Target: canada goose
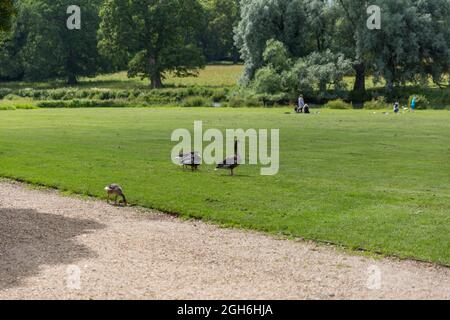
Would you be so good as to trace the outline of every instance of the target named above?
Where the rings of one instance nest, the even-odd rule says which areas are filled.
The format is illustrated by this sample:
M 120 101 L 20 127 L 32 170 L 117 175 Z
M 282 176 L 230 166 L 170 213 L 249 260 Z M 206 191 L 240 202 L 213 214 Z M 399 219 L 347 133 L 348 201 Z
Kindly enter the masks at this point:
M 110 203 L 111 196 L 115 196 L 115 204 L 117 204 L 117 199 L 118 197 L 122 197 L 124 205 L 128 204 L 127 203 L 127 201 L 125 195 L 124 195 L 122 187 L 116 184 L 112 184 L 106 187 L 105 188 L 105 192 L 106 190 L 108 196 L 107 203 Z
M 238 141 L 239 140 L 235 139 L 234 150 L 234 155 L 227 158 L 220 164 L 216 167 L 216 170 L 222 169 L 231 171 L 231 176 L 235 175 L 234 174 L 234 169 L 238 167 L 240 164 L 240 157 L 238 153 Z
M 202 158 L 198 152 L 192 152 L 188 153 L 180 153 L 178 158 L 179 162 L 183 167 L 183 169 L 185 169 L 190 166 L 192 171 L 198 170 L 199 167 L 201 163 Z

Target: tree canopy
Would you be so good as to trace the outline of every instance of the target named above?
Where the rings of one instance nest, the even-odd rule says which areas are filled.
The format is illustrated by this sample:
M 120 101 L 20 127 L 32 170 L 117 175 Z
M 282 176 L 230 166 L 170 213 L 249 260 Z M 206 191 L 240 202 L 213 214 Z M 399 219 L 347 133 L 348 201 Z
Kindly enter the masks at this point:
M 98 0 L 85 0 L 78 2 L 84 8 L 80 30 L 69 30 L 65 22 L 68 18 L 67 9 L 71 4 L 71 0 L 23 0 L 17 2 L 17 17 L 13 25 L 11 34 L 5 42 L 0 51 L 0 56 L 8 57 L 10 61 L 0 67 L 0 77 L 3 71 L 7 71 L 5 76 L 20 76 L 29 80 L 41 80 L 60 77 L 65 78 L 69 84 L 77 83 L 77 77 L 94 75 L 98 69 L 97 39 L 98 17 L 97 12 Z
M 355 76 L 354 91 L 363 93 L 366 89 L 365 80 L 367 75 L 371 74 L 375 76 L 375 80 L 384 79 L 388 89 L 408 82 L 419 83 L 427 83 L 430 77 L 438 84 L 442 83 L 444 77 L 449 71 L 450 56 L 449 51 L 450 44 L 449 27 L 450 13 L 448 0 L 370 0 L 242 0 L 241 5 L 241 18 L 235 36 L 242 58 L 245 62 L 245 73 L 242 80 L 244 84 L 249 84 L 258 73 L 259 69 L 264 68 L 258 80 L 260 82 L 262 74 L 266 79 L 273 67 L 264 64 L 264 52 L 267 48 L 267 41 L 272 39 L 281 42 L 292 59 L 292 64 L 306 57 L 320 57 L 335 60 L 331 55 L 338 56 L 350 61 Z M 367 9 L 371 5 L 377 5 L 381 10 L 381 29 L 372 29 L 367 26 L 369 17 Z M 315 84 L 323 89 L 325 84 L 320 82 Z M 305 59 L 311 64 L 315 64 L 314 59 Z M 331 71 L 331 64 L 326 68 Z
M 196 0 L 133 0 L 129 1 L 121 0 L 106 0 L 101 7 L 100 14 L 101 19 L 100 30 L 101 39 L 99 45 L 101 52 L 108 56 L 129 57 L 128 72 L 129 77 L 138 77 L 150 79 L 152 88 L 160 88 L 166 72 L 171 72 L 181 77 L 195 75 L 198 68 L 204 66 L 204 60 L 201 49 L 197 41 L 201 28 L 202 15 L 203 11 L 200 3 Z
M 66 25 L 68 7 L 73 4 L 70 0 L 0 0 L 0 80 L 40 80 L 64 77 L 68 83 L 75 83 L 80 76 L 91 76 L 101 71 L 127 70 L 129 76 L 149 79 L 152 88 L 160 88 L 166 75 L 170 73 L 181 77 L 195 75 L 206 62 L 221 60 L 243 61 L 246 67 L 240 83 L 260 88 L 267 87 L 271 76 L 280 84 L 268 86 L 272 92 L 276 86 L 281 90 L 305 87 L 305 81 L 314 81 L 308 88 L 315 88 L 322 93 L 331 86 L 336 89 L 341 87 L 342 70 L 352 68 L 345 75 L 354 76 L 353 92 L 365 93 L 365 78 L 370 75 L 377 81 L 385 81 L 387 90 L 409 83 L 426 84 L 431 78 L 437 85 L 444 86 L 450 69 L 450 0 L 188 0 L 78 0 L 81 11 L 81 29 L 69 30 Z M 381 9 L 381 28 L 368 28 L 368 7 L 375 5 Z M 293 85 L 294 78 L 301 82 Z
M 0 32 L 3 31 L 9 30 L 11 22 L 11 16 L 13 15 L 14 11 L 13 1 L 11 0 L 0 0 Z

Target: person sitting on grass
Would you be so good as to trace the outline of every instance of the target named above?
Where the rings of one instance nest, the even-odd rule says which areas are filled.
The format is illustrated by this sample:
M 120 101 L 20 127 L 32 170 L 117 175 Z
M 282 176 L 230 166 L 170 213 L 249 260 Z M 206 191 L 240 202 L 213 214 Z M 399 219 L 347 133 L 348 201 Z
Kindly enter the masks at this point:
M 395 114 L 399 113 L 400 109 L 399 102 L 395 102 L 394 107 L 394 113 L 397 113 Z
M 308 104 L 304 104 L 306 105 L 303 107 L 303 112 L 306 114 L 310 114 L 310 109 Z

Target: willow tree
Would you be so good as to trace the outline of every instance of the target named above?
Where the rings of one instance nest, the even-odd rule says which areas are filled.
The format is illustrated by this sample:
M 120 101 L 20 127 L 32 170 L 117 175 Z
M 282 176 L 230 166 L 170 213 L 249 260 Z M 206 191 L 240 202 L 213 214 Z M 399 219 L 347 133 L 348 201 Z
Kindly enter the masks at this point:
M 171 72 L 180 77 L 195 75 L 198 73 L 198 69 L 204 65 L 204 57 L 197 41 L 201 26 L 203 9 L 198 0 L 107 0 L 103 3 L 100 13 L 100 37 L 99 48 L 104 55 L 111 57 L 112 61 L 121 60 L 128 60 L 128 77 L 150 78 L 151 88 L 159 88 L 163 85 L 162 81 L 167 73 Z
M 353 90 L 357 92 L 365 92 L 366 88 L 366 76 L 370 63 L 369 57 L 370 55 L 365 46 L 367 43 L 370 32 L 375 32 L 377 31 L 367 29 L 367 21 L 368 17 L 367 12 L 367 7 L 371 4 L 366 0 L 339 0 L 334 1 L 341 9 L 341 17 L 337 25 L 340 36 L 336 38 L 339 46 L 344 52 L 346 51 L 347 55 L 353 59 L 353 66 L 355 73 L 355 80 Z
M 449 29 L 450 15 L 450 0 L 399 0 L 395 1 L 377 0 L 376 2 L 381 8 L 383 15 L 383 21 L 382 28 L 377 32 L 371 33 L 367 46 L 373 55 L 374 74 L 384 78 L 389 89 L 397 85 L 403 85 L 409 82 L 421 83 L 426 85 L 431 77 L 437 85 L 442 85 L 445 74 L 449 72 L 450 56 L 450 33 Z
M 308 39 L 308 28 L 306 12 L 305 11 L 304 0 L 241 0 L 241 19 L 235 31 L 235 37 L 236 43 L 240 50 L 241 57 L 245 62 L 245 71 L 242 81 L 244 84 L 250 82 L 254 77 L 257 70 L 263 66 L 263 53 L 266 48 L 267 41 L 273 39 L 281 42 L 292 56 L 297 57 L 305 56 L 310 51 Z

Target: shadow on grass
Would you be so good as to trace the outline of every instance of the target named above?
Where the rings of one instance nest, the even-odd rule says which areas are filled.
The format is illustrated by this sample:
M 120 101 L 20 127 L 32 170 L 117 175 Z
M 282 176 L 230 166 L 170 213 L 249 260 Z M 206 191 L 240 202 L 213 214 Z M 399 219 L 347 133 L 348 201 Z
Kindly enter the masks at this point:
M 105 227 L 101 224 L 92 220 L 71 218 L 40 212 L 30 209 L 10 209 L 0 208 L 0 290 L 20 286 L 23 280 L 38 274 L 41 266 L 46 265 L 72 264 L 82 259 L 95 257 L 96 253 L 76 241 L 76 237 Z

